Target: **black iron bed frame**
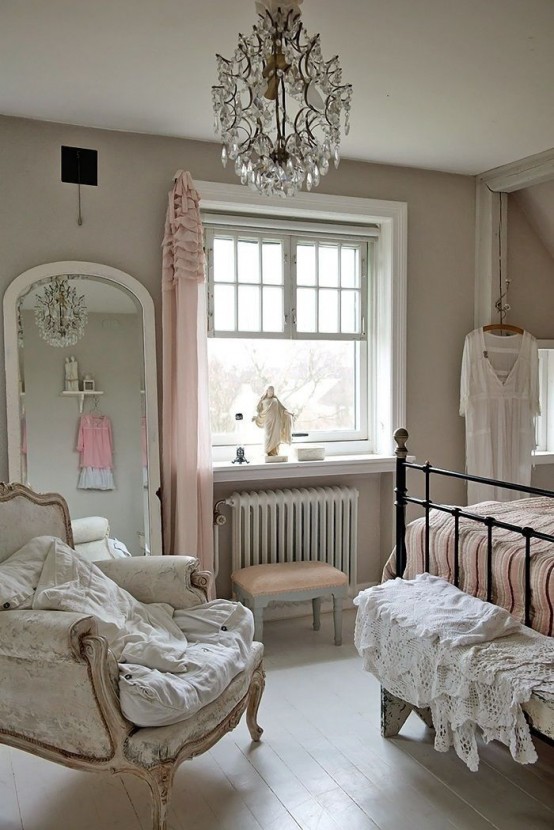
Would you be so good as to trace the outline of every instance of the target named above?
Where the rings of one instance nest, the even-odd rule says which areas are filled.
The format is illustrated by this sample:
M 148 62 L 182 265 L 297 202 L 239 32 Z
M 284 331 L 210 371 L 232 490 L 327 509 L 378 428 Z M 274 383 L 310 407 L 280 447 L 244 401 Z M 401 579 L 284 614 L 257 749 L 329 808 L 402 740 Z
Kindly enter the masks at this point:
M 397 445 L 395 453 L 397 458 L 395 495 L 396 523 L 396 574 L 402 576 L 407 562 L 405 539 L 407 504 L 414 504 L 425 509 L 425 536 L 424 559 L 425 570 L 429 571 L 430 561 L 430 533 L 429 514 L 432 509 L 447 513 L 455 518 L 454 584 L 459 588 L 459 522 L 461 518 L 471 519 L 487 527 L 487 600 L 492 601 L 492 578 L 493 532 L 495 527 L 506 529 L 520 534 L 525 541 L 525 624 L 529 626 L 531 605 L 530 567 L 532 538 L 554 542 L 554 537 L 528 527 L 522 527 L 487 516 L 477 515 L 464 508 L 431 501 L 430 493 L 430 476 L 453 478 L 497 486 L 531 495 L 545 496 L 554 499 L 554 492 L 433 467 L 429 462 L 422 465 L 407 461 L 408 451 L 406 445 L 409 435 L 405 429 L 398 429 L 393 436 Z M 410 712 L 414 711 L 429 727 L 433 727 L 430 710 L 417 707 L 397 698 L 381 685 L 381 733 L 383 737 L 392 737 L 398 734 Z M 550 744 L 554 744 L 554 701 L 534 692 L 531 701 L 522 707 L 533 733 Z M 425 499 L 409 496 L 406 484 L 406 469 L 413 469 L 422 472 L 425 478 Z
M 405 429 L 399 429 L 393 434 L 397 447 L 395 451 L 396 459 L 395 509 L 396 515 L 396 574 L 401 576 L 404 572 L 407 561 L 405 540 L 406 520 L 406 505 L 410 503 L 422 507 L 425 512 L 425 538 L 424 559 L 425 571 L 429 572 L 430 560 L 430 533 L 429 516 L 432 509 L 454 516 L 454 584 L 459 588 L 459 522 L 461 518 L 471 519 L 487 527 L 487 601 L 492 602 L 493 531 L 495 527 L 519 533 L 525 541 L 524 586 L 524 624 L 530 627 L 531 597 L 530 572 L 531 554 L 531 539 L 539 539 L 554 542 L 554 536 L 546 534 L 529 527 L 523 527 L 499 520 L 492 516 L 477 515 L 461 507 L 434 502 L 430 498 L 431 476 L 445 477 L 491 485 L 531 495 L 545 496 L 554 499 L 554 492 L 538 488 L 433 467 L 429 462 L 418 464 L 407 461 L 408 451 L 406 445 L 409 435 Z M 425 499 L 408 495 L 406 468 L 422 471 L 425 478 Z

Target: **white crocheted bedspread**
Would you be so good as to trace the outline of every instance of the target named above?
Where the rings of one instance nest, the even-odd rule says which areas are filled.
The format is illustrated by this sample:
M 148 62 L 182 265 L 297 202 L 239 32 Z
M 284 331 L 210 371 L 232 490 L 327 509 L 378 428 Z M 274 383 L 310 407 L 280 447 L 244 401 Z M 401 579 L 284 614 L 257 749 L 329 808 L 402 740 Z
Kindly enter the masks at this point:
M 479 762 L 477 738 L 479 734 L 487 742 L 496 739 L 508 746 L 513 758 L 520 763 L 534 763 L 537 756 L 521 705 L 529 700 L 535 689 L 554 694 L 554 640 L 504 617 L 506 612 L 465 594 L 441 578 L 423 574 L 412 580 L 395 579 L 361 592 L 354 601 L 358 608 L 354 642 L 363 660 L 364 668 L 373 673 L 390 693 L 415 706 L 430 707 L 435 729 L 435 750 L 446 751 L 452 746 L 471 771 L 477 771 Z M 476 602 L 481 605 L 483 625 L 475 618 Z

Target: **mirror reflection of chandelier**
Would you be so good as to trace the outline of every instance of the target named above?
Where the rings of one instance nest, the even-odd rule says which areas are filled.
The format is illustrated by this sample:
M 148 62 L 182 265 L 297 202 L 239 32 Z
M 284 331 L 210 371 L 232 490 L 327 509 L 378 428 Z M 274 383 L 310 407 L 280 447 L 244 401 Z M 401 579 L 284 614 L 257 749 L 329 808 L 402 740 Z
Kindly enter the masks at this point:
M 303 0 L 264 0 L 255 3 L 260 20 L 249 36 L 240 35 L 234 57 L 229 60 L 217 55 L 219 85 L 212 87 L 216 131 L 220 132 L 223 140 L 222 163 L 232 160 L 242 183 L 266 195 L 292 196 L 305 185 L 308 190 L 319 185 L 320 177 L 327 174 L 331 159 L 338 167 L 341 115 L 345 120 L 345 134 L 348 130 L 352 86 L 343 82 L 338 56 L 324 62 L 318 35 L 309 37 L 301 21 L 299 6 Z
M 83 336 L 87 320 L 87 310 L 84 303 L 84 295 L 79 295 L 74 287 L 69 285 L 69 280 L 67 276 L 56 276 L 45 287 L 42 293 L 37 296 L 34 309 L 35 319 L 41 337 L 51 346 L 62 347 L 74 345 Z

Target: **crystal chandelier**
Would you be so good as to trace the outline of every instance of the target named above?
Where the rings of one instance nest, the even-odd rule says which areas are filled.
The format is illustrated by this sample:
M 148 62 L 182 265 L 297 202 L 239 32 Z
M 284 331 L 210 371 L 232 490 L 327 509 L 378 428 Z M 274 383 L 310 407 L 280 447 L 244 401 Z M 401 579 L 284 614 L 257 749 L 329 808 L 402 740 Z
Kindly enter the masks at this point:
M 83 336 L 87 320 L 87 310 L 84 303 L 84 295 L 79 295 L 74 287 L 69 285 L 69 280 L 67 276 L 56 276 L 45 287 L 43 293 L 37 296 L 34 309 L 35 319 L 41 337 L 51 346 L 62 347 L 73 345 Z
M 217 54 L 219 85 L 212 87 L 216 132 L 220 132 L 223 140 L 222 163 L 232 160 L 242 183 L 266 195 L 293 196 L 305 185 L 308 190 L 318 185 L 321 177 L 327 173 L 331 159 L 338 167 L 341 117 L 344 113 L 346 135 L 349 130 L 349 117 L 352 86 L 343 82 L 338 56 L 324 62 L 318 35 L 309 37 L 301 21 L 299 6 L 303 0 L 264 0 L 255 4 L 260 19 L 249 36 L 240 35 L 233 59 L 228 60 Z

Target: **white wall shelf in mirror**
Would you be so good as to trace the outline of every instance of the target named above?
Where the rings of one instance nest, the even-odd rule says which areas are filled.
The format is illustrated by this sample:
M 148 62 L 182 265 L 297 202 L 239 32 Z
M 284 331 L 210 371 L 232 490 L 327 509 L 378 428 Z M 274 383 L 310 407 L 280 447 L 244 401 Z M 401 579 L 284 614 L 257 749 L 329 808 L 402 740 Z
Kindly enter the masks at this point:
M 71 397 L 75 397 L 79 399 L 79 412 L 82 413 L 83 411 L 85 398 L 89 397 L 93 398 L 96 397 L 101 396 L 105 393 L 99 390 L 91 391 L 67 391 L 65 390 L 60 393 L 61 396 Z
M 15 277 L 4 294 L 4 325 L 9 476 L 12 481 L 22 481 L 40 492 L 59 491 L 68 503 L 72 519 L 97 515 L 109 519 L 110 535 L 123 543 L 133 555 L 162 553 L 160 501 L 157 494 L 160 487 L 160 473 L 154 303 L 146 288 L 129 274 L 106 265 L 79 261 L 60 261 L 37 266 Z M 63 276 L 82 298 L 87 314 L 86 324 L 75 342 L 65 345 L 45 339 L 34 313 L 51 282 Z M 81 436 L 91 414 L 109 421 L 114 489 L 101 488 L 99 479 L 82 487 L 83 453 Z M 74 357 L 85 381 L 93 376 L 101 389 L 63 389 L 65 359 Z M 79 411 L 61 401 L 73 397 L 79 402 Z M 102 410 L 88 403 L 102 396 Z

